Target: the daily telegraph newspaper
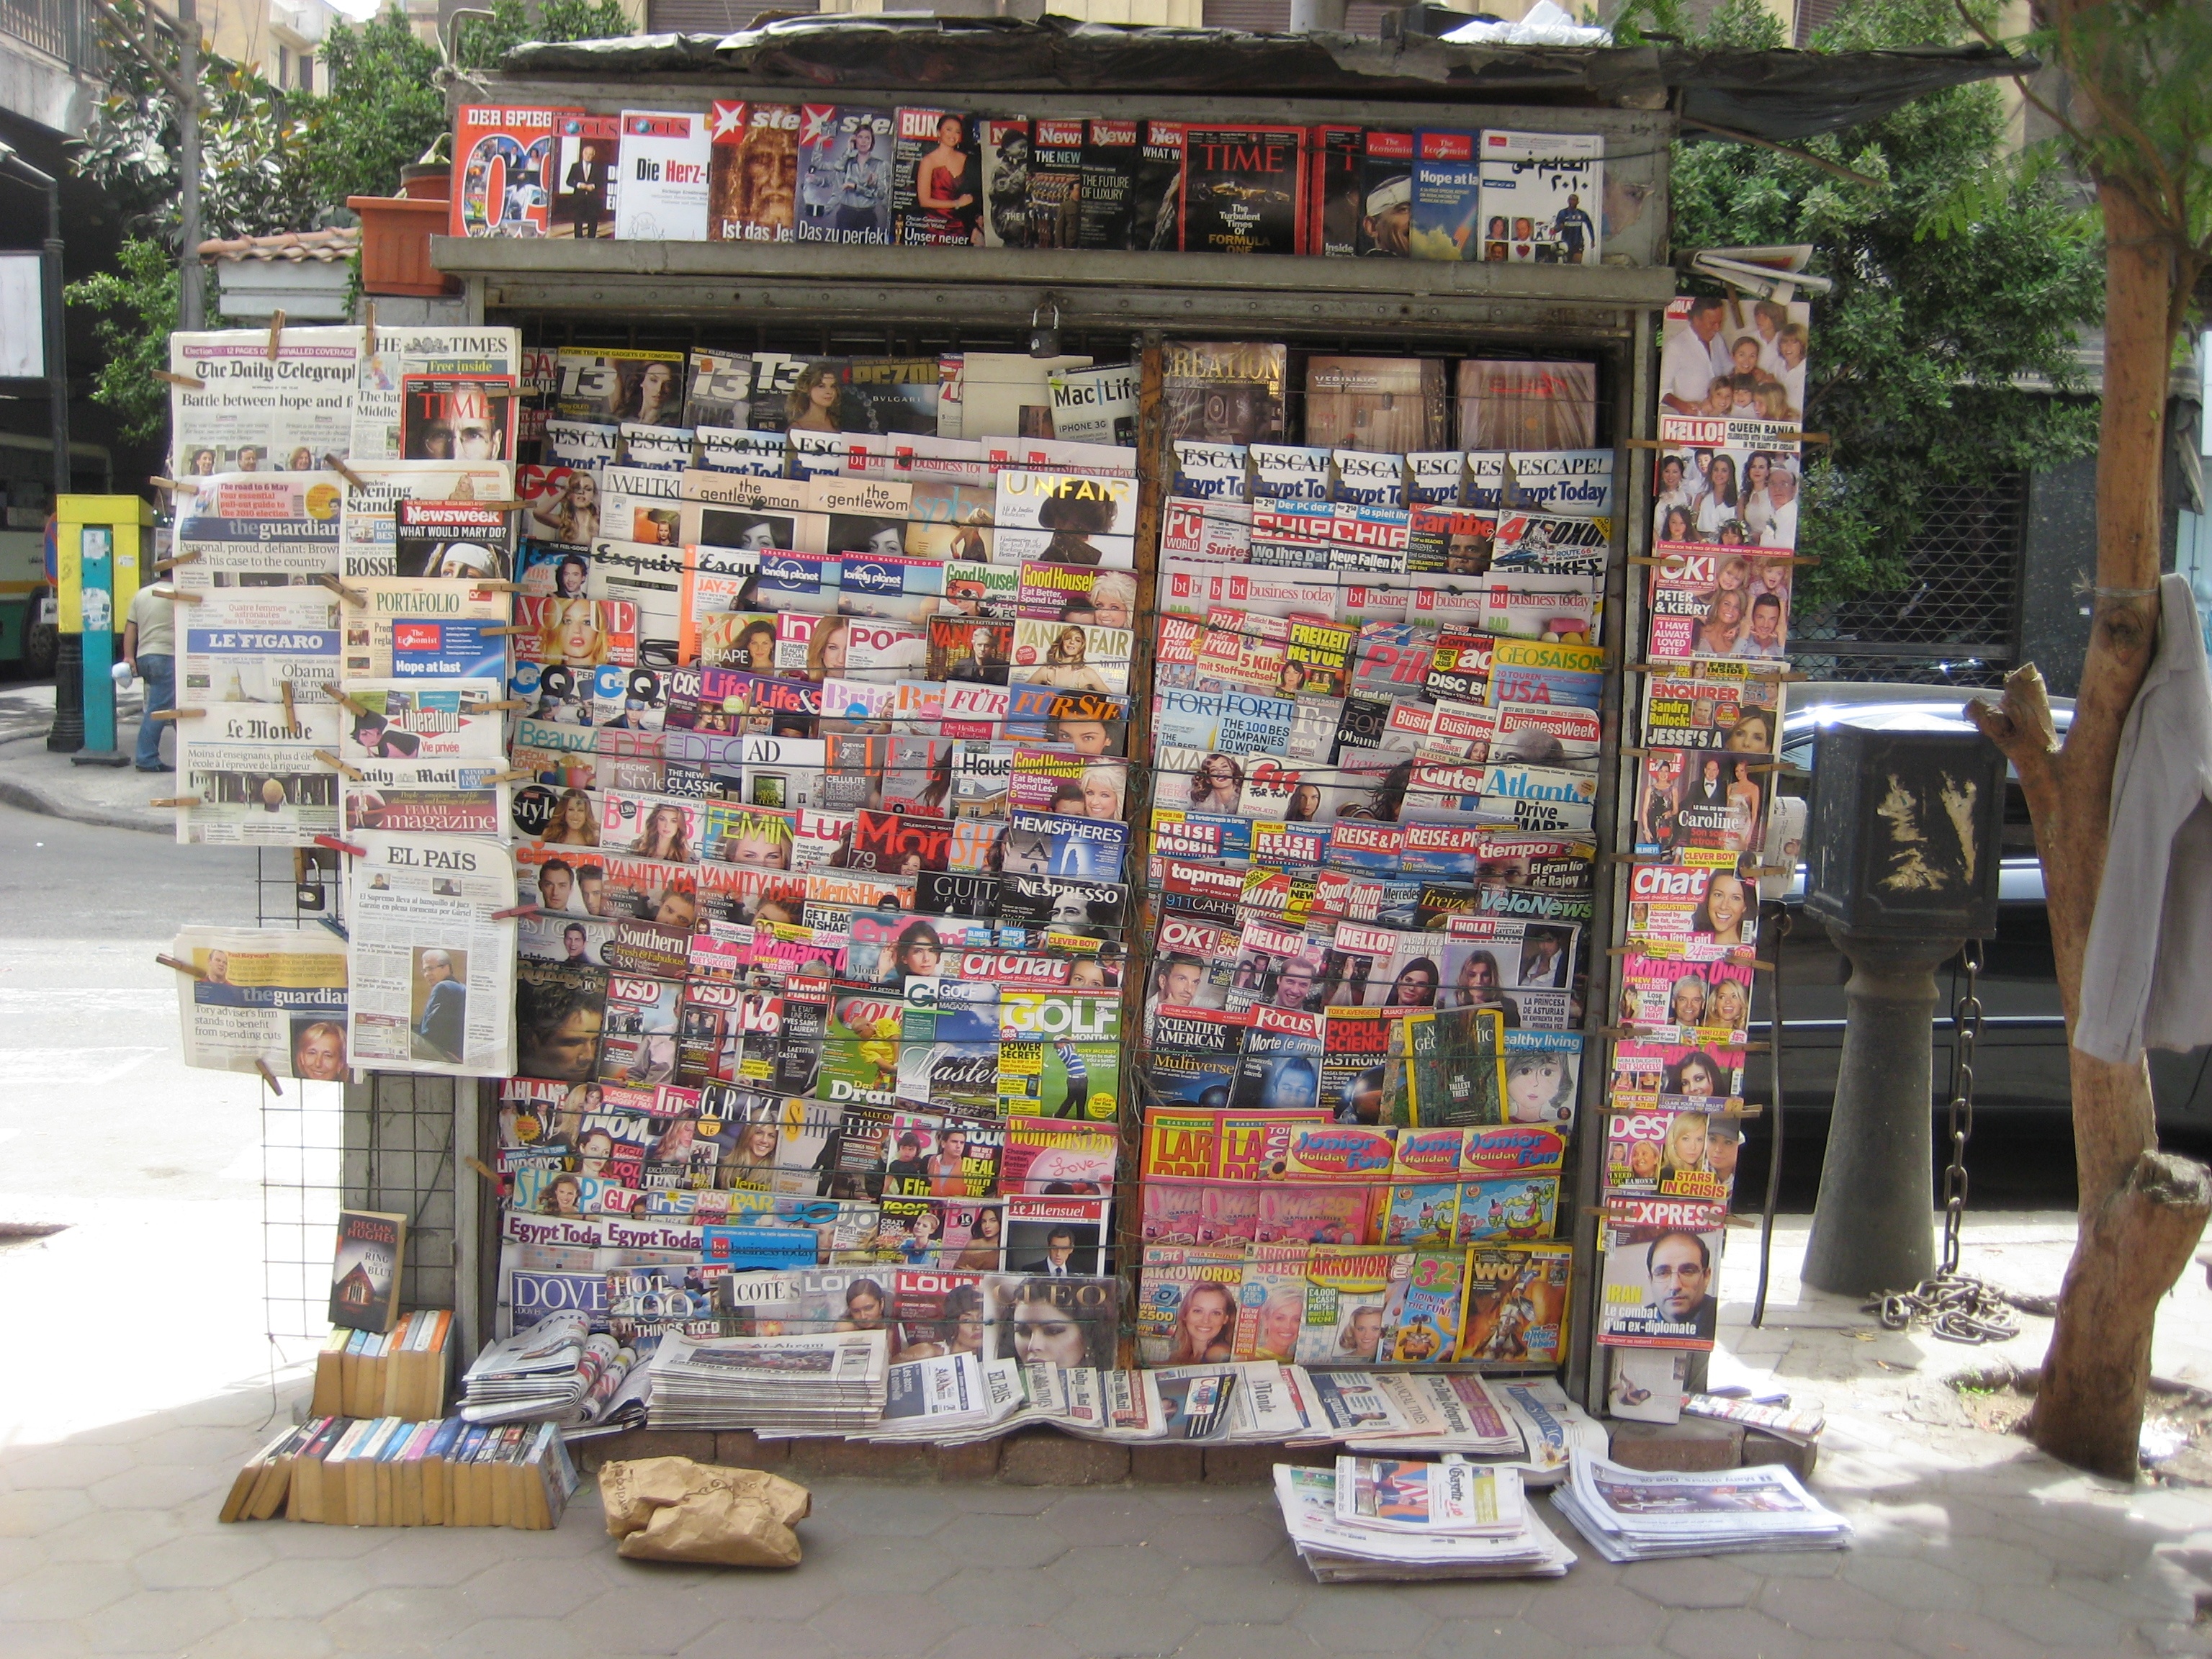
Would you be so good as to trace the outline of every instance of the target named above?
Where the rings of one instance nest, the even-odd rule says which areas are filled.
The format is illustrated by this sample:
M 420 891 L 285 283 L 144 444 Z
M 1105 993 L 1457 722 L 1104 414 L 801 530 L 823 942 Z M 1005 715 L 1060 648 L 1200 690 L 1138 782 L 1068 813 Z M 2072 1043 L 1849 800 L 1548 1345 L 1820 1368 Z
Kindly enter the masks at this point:
M 350 454 L 357 459 L 395 459 L 402 454 L 403 392 L 408 377 L 459 375 L 503 378 L 518 386 L 523 365 L 519 331 L 513 327 L 409 327 L 378 329 L 375 353 L 359 356 L 358 375 L 351 391 Z M 357 341 L 361 331 L 347 330 Z
M 513 854 L 494 842 L 443 836 L 398 835 L 364 830 L 352 835 L 362 854 L 349 860 L 349 1053 L 359 1066 L 450 1075 L 506 1076 L 515 1072 L 513 1018 L 516 942 L 514 921 L 492 917 L 516 904 Z
M 171 476 L 181 482 L 231 471 L 296 473 L 320 470 L 326 454 L 347 455 L 353 444 L 355 390 L 362 336 L 359 327 L 283 329 L 272 362 L 264 332 L 246 330 L 171 334 L 169 372 L 199 386 L 173 386 L 170 396 L 174 441 Z
M 319 576 L 338 572 L 343 480 L 333 473 L 311 472 L 278 475 L 228 472 L 180 483 L 176 499 L 175 545 L 179 560 L 173 578 L 179 591 L 204 594 L 242 587 L 315 586 Z
M 204 717 L 178 722 L 177 796 L 193 803 L 177 809 L 177 839 L 180 843 L 236 846 L 306 846 L 338 826 L 337 774 L 314 757 L 317 749 L 335 752 L 340 725 L 337 706 L 324 696 L 296 696 L 290 720 L 282 705 L 262 702 L 206 702 Z
M 191 1066 L 252 1073 L 264 1063 L 276 1074 L 319 1081 L 341 1081 L 346 1070 L 347 968 L 344 947 L 333 935 L 317 930 L 291 932 L 190 927 L 178 934 L 170 951 L 198 971 L 198 978 L 176 975 L 185 1062 Z

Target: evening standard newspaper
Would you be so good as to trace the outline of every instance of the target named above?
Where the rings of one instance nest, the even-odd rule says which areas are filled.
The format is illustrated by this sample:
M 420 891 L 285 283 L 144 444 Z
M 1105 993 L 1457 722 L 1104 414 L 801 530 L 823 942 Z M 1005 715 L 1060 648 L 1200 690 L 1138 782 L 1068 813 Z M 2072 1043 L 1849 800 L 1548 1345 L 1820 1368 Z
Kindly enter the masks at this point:
M 290 719 L 282 705 L 251 702 L 208 702 L 204 717 L 178 722 L 177 798 L 191 804 L 177 808 L 177 840 L 183 844 L 244 846 L 305 846 L 337 830 L 338 820 L 337 774 L 315 757 L 317 750 L 335 750 L 340 725 L 336 704 L 321 696 L 296 698 Z
M 353 836 L 362 853 L 349 864 L 349 1049 L 357 1066 L 448 1075 L 504 1076 L 515 1071 L 513 1020 L 515 923 L 492 916 L 516 903 L 513 855 L 496 842 L 458 837 L 359 831 Z
M 264 1063 L 276 1074 L 321 1081 L 342 1081 L 346 1067 L 347 967 L 343 944 L 325 932 L 188 927 L 179 933 L 171 949 L 175 958 L 197 969 L 200 977 L 176 976 L 185 1063 L 191 1066 L 253 1073 Z
M 173 386 L 171 408 L 174 446 L 171 476 L 181 482 L 229 471 L 299 473 L 320 468 L 327 454 L 347 455 L 355 427 L 355 386 L 363 332 L 357 326 L 279 330 L 276 352 L 270 353 L 271 331 L 258 329 L 171 334 L 169 372 L 199 386 Z

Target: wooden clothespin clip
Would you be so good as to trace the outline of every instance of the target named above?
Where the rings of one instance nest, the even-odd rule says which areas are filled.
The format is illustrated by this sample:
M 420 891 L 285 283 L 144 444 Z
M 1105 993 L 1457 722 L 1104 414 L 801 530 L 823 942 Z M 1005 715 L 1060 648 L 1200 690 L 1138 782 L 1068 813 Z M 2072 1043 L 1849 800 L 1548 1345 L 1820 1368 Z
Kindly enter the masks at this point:
M 149 477 L 148 481 L 150 486 L 166 493 L 174 493 L 178 487 L 174 480 L 163 477 Z
M 540 630 L 528 624 L 505 624 L 484 628 L 479 631 L 484 636 L 506 636 L 533 633 Z
M 148 717 L 158 722 L 200 719 L 207 716 L 209 711 L 204 708 L 155 711 Z
M 149 806 L 155 808 L 176 808 L 187 809 L 205 803 L 203 797 L 173 797 L 155 799 L 148 803 Z
M 347 703 L 347 699 L 343 692 L 337 684 L 327 681 L 319 683 L 323 690 L 331 700 L 343 705 Z
M 368 856 L 368 848 L 343 841 L 334 836 L 317 836 L 312 838 L 313 845 L 343 853 L 357 858 Z
M 158 574 L 165 574 L 183 566 L 200 562 L 204 556 L 200 550 L 197 550 L 157 562 L 155 568 Z
M 158 964 L 165 966 L 196 980 L 204 980 L 206 976 L 204 971 L 191 963 L 165 953 L 157 953 L 154 958 Z
M 514 593 L 521 591 L 519 584 L 506 580 L 469 578 L 466 584 L 472 588 L 486 592 Z
M 281 308 L 276 308 L 271 313 L 266 353 L 268 362 L 274 363 L 279 360 L 282 332 L 285 325 L 285 312 Z
M 325 454 L 324 463 L 326 469 L 337 472 L 346 480 L 353 489 L 366 491 L 368 488 L 367 483 L 340 457 L 334 453 Z
M 280 690 L 288 728 L 298 728 L 299 721 L 295 702 L 295 689 L 293 682 L 289 678 L 280 681 Z
M 179 604 L 196 605 L 204 602 L 204 596 L 199 593 L 179 591 L 173 587 L 167 589 L 157 588 L 153 590 L 155 597 Z
M 473 1156 L 466 1156 L 461 1160 L 465 1164 L 485 1181 L 495 1186 L 501 1185 L 501 1177 L 492 1168 L 479 1158 Z
M 534 902 L 520 904 L 491 913 L 490 920 L 498 920 L 531 916 L 541 914 L 540 907 Z
M 376 327 L 376 304 L 374 299 L 368 299 L 364 305 L 364 325 L 363 356 L 372 357 L 376 355 L 378 339 Z
M 363 775 L 359 769 L 343 762 L 337 756 L 326 750 L 318 750 L 312 752 L 314 758 L 337 770 L 351 781 L 360 781 Z M 318 837 L 318 844 L 321 844 L 321 839 Z
M 491 775 L 483 781 L 493 784 L 528 780 L 535 775 L 526 770 L 507 769 Z
M 338 594 L 346 603 L 357 606 L 364 606 L 368 604 L 367 595 L 358 590 L 345 586 L 337 575 L 329 573 L 317 573 L 316 581 Z
M 462 709 L 463 714 L 471 714 L 489 712 L 510 712 L 520 710 L 529 706 L 526 700 L 515 698 L 464 704 Z
M 281 1083 L 265 1060 L 256 1058 L 255 1066 L 263 1080 L 272 1094 L 281 1098 L 283 1095 L 283 1090 Z
M 177 374 L 165 370 L 155 370 L 154 378 L 173 386 L 191 391 L 203 391 L 206 389 L 205 383 L 198 377 Z

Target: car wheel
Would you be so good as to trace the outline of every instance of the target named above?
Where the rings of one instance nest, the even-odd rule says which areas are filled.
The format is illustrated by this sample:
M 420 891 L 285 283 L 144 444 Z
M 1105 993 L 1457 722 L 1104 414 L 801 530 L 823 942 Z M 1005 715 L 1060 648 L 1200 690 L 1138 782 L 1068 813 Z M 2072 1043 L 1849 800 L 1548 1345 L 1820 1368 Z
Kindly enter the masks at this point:
M 54 623 L 31 623 L 27 629 L 21 671 L 25 677 L 34 679 L 48 678 L 54 672 L 58 655 L 58 628 Z

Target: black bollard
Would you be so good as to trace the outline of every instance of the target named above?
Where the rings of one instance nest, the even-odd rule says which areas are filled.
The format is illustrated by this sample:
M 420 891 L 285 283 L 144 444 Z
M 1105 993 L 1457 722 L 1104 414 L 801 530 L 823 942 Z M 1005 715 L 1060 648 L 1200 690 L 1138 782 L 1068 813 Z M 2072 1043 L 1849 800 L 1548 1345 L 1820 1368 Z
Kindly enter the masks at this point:
M 2005 767 L 2002 755 L 1962 720 L 1935 710 L 1909 731 L 1830 724 L 1820 734 L 1808 839 L 1807 916 L 1822 921 L 1854 968 L 1846 987 L 1847 1017 L 1826 1155 L 1802 1279 L 1816 1288 L 1853 1296 L 1911 1288 L 1935 1271 L 1932 1036 L 1940 997 L 1934 972 L 1970 938 L 1988 938 L 1996 929 Z
M 58 636 L 55 667 L 56 712 L 45 744 L 51 752 L 73 755 L 83 748 L 85 740 L 82 670 L 82 635 L 64 633 Z

